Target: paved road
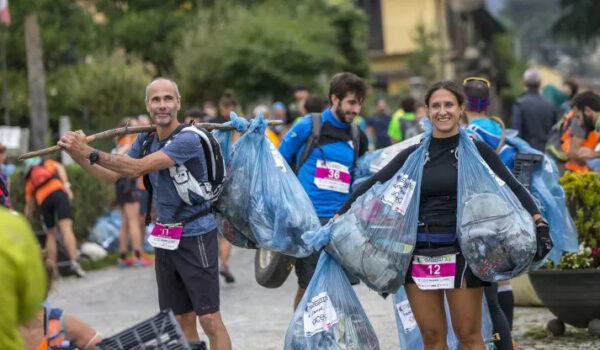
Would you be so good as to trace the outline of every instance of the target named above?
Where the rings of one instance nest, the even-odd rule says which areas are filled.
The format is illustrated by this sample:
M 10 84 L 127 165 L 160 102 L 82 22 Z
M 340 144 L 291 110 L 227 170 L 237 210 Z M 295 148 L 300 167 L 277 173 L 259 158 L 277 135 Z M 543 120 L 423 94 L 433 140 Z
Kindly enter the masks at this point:
M 58 281 L 50 297 L 51 303 L 62 308 L 86 321 L 104 335 L 109 336 L 138 322 L 145 320 L 158 312 L 157 293 L 153 268 L 127 269 L 108 268 L 103 270 L 90 272 L 85 279 L 65 278 Z M 235 248 L 232 253 L 232 271 L 238 280 L 233 284 L 221 284 L 221 306 L 225 323 L 231 335 L 234 349 L 249 350 L 259 350 L 282 349 L 284 336 L 292 315 L 292 302 L 296 287 L 296 279 L 293 273 L 283 286 L 277 289 L 266 289 L 258 285 L 254 279 L 253 264 L 254 252 Z M 526 332 L 537 331 L 538 336 L 548 320 L 554 318 L 546 308 L 517 308 L 514 334 L 520 350 L 565 349 L 600 349 L 600 339 L 582 339 L 578 336 L 554 338 L 525 336 Z M 391 298 L 386 300 L 361 285 L 354 287 L 377 334 L 382 350 L 399 349 Z M 570 326 L 568 332 L 573 330 Z
M 90 272 L 85 279 L 65 278 L 58 281 L 50 297 L 52 303 L 85 320 L 102 334 L 108 336 L 156 314 L 159 310 L 154 272 L 154 268 L 134 268 L 126 269 L 108 268 L 103 270 Z M 237 279 L 234 284 L 221 283 L 221 307 L 225 323 L 230 333 L 234 349 L 251 350 L 282 349 L 284 337 L 293 312 L 292 306 L 297 284 L 293 272 L 283 286 L 277 289 L 266 289 L 255 283 L 253 265 L 254 251 L 233 248 L 231 262 L 231 269 Z M 357 286 L 355 289 L 377 334 L 383 349 L 399 349 L 391 297 L 385 300 L 364 286 Z

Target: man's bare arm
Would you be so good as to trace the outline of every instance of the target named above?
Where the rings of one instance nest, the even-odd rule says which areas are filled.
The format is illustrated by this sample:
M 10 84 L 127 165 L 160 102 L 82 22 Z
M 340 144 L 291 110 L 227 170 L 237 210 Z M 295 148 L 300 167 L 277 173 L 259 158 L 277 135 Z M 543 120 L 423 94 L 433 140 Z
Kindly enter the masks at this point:
M 150 172 L 168 168 L 176 164 L 175 162 L 163 152 L 158 151 L 139 159 L 132 158 L 126 155 L 112 154 L 104 152 L 99 152 L 98 164 L 110 170 L 117 171 L 122 174 L 129 177 L 134 178 L 144 175 Z
M 156 152 L 140 159 L 136 159 L 125 155 L 111 154 L 100 151 L 97 163 L 93 165 L 89 163 L 88 156 L 94 149 L 89 146 L 85 143 L 85 134 L 79 131 L 77 132 L 67 132 L 61 139 L 58 144 L 66 150 L 73 158 L 78 163 L 87 171 L 94 176 L 102 181 L 110 183 L 114 182 L 121 177 L 127 177 L 136 178 L 150 172 L 168 168 L 176 163 L 163 152 Z

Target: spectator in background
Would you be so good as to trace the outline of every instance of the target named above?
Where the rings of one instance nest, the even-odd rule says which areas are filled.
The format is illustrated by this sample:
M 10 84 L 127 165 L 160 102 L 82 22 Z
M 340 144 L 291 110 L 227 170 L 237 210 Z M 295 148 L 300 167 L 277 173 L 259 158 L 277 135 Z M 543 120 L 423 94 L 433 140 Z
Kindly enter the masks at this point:
M 47 229 L 46 248 L 49 259 L 56 264 L 58 256 L 57 245 L 58 227 L 63 238 L 64 245 L 68 253 L 70 261 L 70 270 L 79 277 L 85 277 L 85 272 L 76 261 L 77 255 L 77 244 L 73 228 L 73 218 L 71 202 L 73 195 L 67 173 L 62 164 L 50 159 L 42 160 L 38 157 L 25 159 L 25 197 L 26 201 L 25 208 L 25 215 L 31 222 L 34 213 L 36 204 L 41 210 L 44 225 Z
M 415 109 L 416 102 L 414 98 L 409 96 L 402 99 L 400 103 L 401 108 L 394 113 L 390 122 L 388 129 L 388 134 L 391 143 L 395 143 L 403 141 L 406 138 L 404 134 L 406 130 L 407 130 L 416 124 Z
M 230 120 L 230 112 L 238 112 L 239 106 L 234 93 L 232 89 L 226 89 L 223 94 L 219 100 L 219 115 L 214 119 L 209 122 L 216 123 L 224 123 Z M 242 114 L 238 113 L 240 116 Z
M 305 112 L 304 115 L 311 113 L 321 113 L 329 107 L 329 103 L 327 99 L 323 97 L 316 95 L 309 95 L 304 103 L 304 108 Z
M 547 141 L 548 136 L 553 126 L 558 120 L 558 113 L 555 107 L 543 97 L 539 93 L 541 82 L 541 77 L 538 71 L 534 69 L 528 69 L 523 76 L 523 83 L 527 91 L 515 101 L 512 108 L 511 127 L 518 131 L 520 137 L 530 144 L 533 147 L 543 152 Z
M 564 102 L 560 107 L 559 117 L 567 113 L 571 108 L 571 102 L 576 94 L 578 93 L 579 89 L 578 84 L 574 80 L 570 79 L 566 79 L 563 83 L 562 87 L 562 91 L 564 92 L 567 97 L 567 101 Z
M 391 116 L 389 113 L 387 103 L 384 99 L 379 99 L 376 104 L 376 112 L 371 116 L 367 122 L 367 127 L 368 135 L 374 140 L 376 149 L 384 148 L 390 145 L 390 141 L 387 132 L 391 120 Z
M 146 230 L 140 230 L 139 214 L 140 214 L 140 191 L 138 185 L 139 179 L 126 177 L 122 177 L 117 180 L 115 184 L 115 203 L 120 207 L 121 213 L 121 225 L 119 233 L 119 255 L 118 266 L 122 268 L 132 266 L 139 267 L 150 266 L 151 262 L 142 257 L 142 249 L 143 237 L 142 233 Z M 127 154 L 132 145 L 137 137 L 137 134 L 129 134 L 118 138 L 117 145 L 112 153 L 122 155 Z M 120 126 L 137 126 L 137 119 L 128 117 L 123 119 Z M 130 243 L 133 250 L 133 258 L 128 257 L 128 252 Z
M 280 125 L 275 125 L 270 127 L 273 132 L 280 138 L 284 135 L 286 131 L 285 124 L 287 116 L 287 111 L 285 105 L 281 102 L 274 102 L 271 107 L 271 119 L 275 120 L 282 121 L 284 124 Z
M 7 208 L 11 208 L 10 201 L 9 182 L 9 178 L 7 174 L 5 174 L 3 167 L 6 157 L 6 147 L 0 143 L 0 206 L 3 206 Z
M 210 120 L 214 120 L 217 116 L 218 115 L 218 111 L 215 105 L 212 101 L 207 101 L 203 103 L 203 107 L 202 111 L 204 115 L 204 121 L 207 122 Z
M 30 320 L 41 308 L 41 304 L 44 299 L 46 287 L 46 279 L 42 263 L 40 248 L 31 229 L 24 218 L 17 214 L 0 207 L 0 280 L 2 284 L 0 291 L 0 300 L 2 304 L 0 308 L 0 349 L 7 350 L 19 350 L 24 349 L 23 339 L 19 333 L 18 326 Z
M 410 127 L 405 131 L 404 135 L 405 139 L 408 139 L 418 135 L 424 132 L 422 128 L 420 123 L 421 119 L 428 117 L 427 111 L 427 107 L 423 104 L 418 104 L 415 110 L 415 124 Z
M 184 124 L 196 123 L 200 123 L 206 118 L 202 110 L 198 107 L 194 106 L 187 110 L 185 113 L 183 121 Z
M 298 84 L 294 90 L 294 101 L 288 108 L 290 113 L 289 115 L 289 119 L 287 124 L 293 124 L 296 120 L 296 119 L 301 117 L 310 112 L 306 112 L 304 109 L 305 102 L 308 97 L 310 93 L 307 87 L 303 84 Z

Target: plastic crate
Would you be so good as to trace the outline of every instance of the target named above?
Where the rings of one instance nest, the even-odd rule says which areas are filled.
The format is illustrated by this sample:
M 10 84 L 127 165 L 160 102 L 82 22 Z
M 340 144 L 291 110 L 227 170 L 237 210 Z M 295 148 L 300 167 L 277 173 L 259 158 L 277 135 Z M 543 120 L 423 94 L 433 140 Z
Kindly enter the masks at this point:
M 513 173 L 516 179 L 528 190 L 531 188 L 532 174 L 535 169 L 543 160 L 543 156 L 536 154 L 530 154 L 518 153 L 515 155 Z
M 172 311 L 168 309 L 162 311 L 153 317 L 121 332 L 109 338 L 104 339 L 97 345 L 97 349 L 110 350 L 190 350 L 190 346 L 186 340 L 180 327 Z

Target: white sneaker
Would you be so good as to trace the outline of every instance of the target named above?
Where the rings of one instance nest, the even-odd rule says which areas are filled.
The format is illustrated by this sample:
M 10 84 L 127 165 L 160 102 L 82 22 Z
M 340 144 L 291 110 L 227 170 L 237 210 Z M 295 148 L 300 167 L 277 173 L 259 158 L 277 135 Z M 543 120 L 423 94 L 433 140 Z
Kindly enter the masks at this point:
M 85 277 L 86 274 L 82 267 L 81 267 L 77 261 L 73 260 L 71 262 L 71 269 L 75 274 L 76 276 L 80 278 Z

